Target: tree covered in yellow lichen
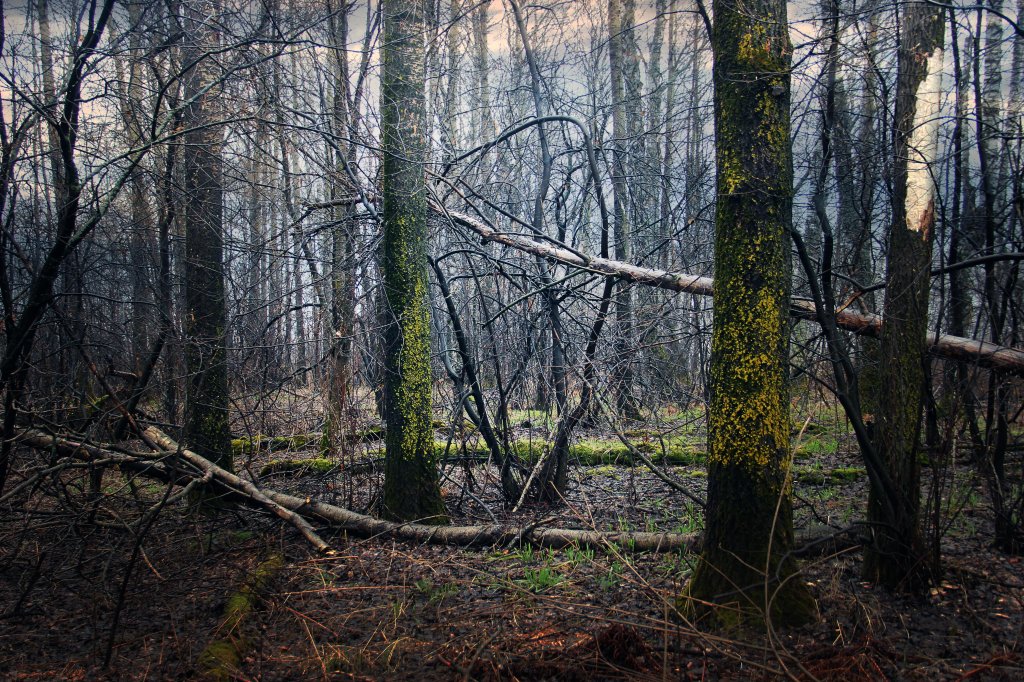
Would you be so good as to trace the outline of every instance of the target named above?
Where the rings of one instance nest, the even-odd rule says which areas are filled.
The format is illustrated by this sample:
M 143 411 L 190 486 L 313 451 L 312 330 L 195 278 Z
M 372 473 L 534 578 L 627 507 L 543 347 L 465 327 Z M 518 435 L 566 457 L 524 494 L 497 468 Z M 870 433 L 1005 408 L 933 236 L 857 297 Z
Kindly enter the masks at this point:
M 429 316 L 427 243 L 428 235 L 424 164 L 426 157 L 424 75 L 424 18 L 422 2 L 415 0 L 397 5 L 388 2 L 384 7 L 383 73 L 381 77 L 383 240 L 380 264 L 383 278 L 384 358 L 384 405 L 386 458 L 383 503 L 385 515 L 398 520 L 420 519 L 435 523 L 444 521 L 444 506 L 439 489 L 431 417 L 430 320 Z
M 787 473 L 790 462 L 787 357 L 789 281 L 789 232 L 792 221 L 792 162 L 789 132 L 790 90 L 790 48 L 786 27 L 786 6 L 783 0 L 755 0 L 739 5 L 721 0 L 715 2 L 713 31 L 717 178 L 715 258 L 715 300 L 712 341 L 707 530 L 702 555 L 682 604 L 684 612 L 697 617 L 708 616 L 722 625 L 759 626 L 767 612 L 776 623 L 804 621 L 813 615 L 814 604 L 787 554 L 792 545 L 792 522 Z

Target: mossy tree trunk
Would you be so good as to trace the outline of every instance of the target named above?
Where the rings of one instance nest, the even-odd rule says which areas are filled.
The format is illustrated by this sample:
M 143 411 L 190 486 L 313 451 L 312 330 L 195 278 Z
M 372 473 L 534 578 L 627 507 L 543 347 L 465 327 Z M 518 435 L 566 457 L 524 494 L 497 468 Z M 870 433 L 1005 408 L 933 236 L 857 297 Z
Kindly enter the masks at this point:
M 916 589 L 927 582 L 937 562 L 922 540 L 919 527 L 920 466 L 917 455 L 922 410 L 931 258 L 935 224 L 935 187 L 931 168 L 936 156 L 941 93 L 944 29 L 941 9 L 925 4 L 909 4 L 904 11 L 898 59 L 896 98 L 896 148 L 892 221 L 887 258 L 887 282 L 880 352 L 879 412 L 875 421 L 875 444 L 884 461 L 894 485 L 894 494 L 886 496 L 875 482 L 870 488 L 868 518 L 874 541 L 865 553 L 864 577 L 892 588 Z
M 231 433 L 228 418 L 228 396 L 226 338 L 227 319 L 223 256 L 223 126 L 215 124 L 220 114 L 218 78 L 214 59 L 205 53 L 214 48 L 219 39 L 211 19 L 219 11 L 218 2 L 205 2 L 188 8 L 184 24 L 189 36 L 184 63 L 195 64 L 185 75 L 183 87 L 186 100 L 184 122 L 188 130 L 184 137 L 182 157 L 185 188 L 185 261 L 184 265 L 185 311 L 185 360 L 188 377 L 186 414 L 183 441 L 185 446 L 225 469 L 232 471 Z
M 712 338 L 711 397 L 709 416 L 709 484 L 705 539 L 700 561 L 687 590 L 685 609 L 695 616 L 709 614 L 716 625 L 763 628 L 766 614 L 777 624 L 800 623 L 813 617 L 815 606 L 788 553 L 793 544 L 790 486 L 787 475 L 791 457 L 787 364 L 787 317 L 790 278 L 789 237 L 792 221 L 792 162 L 790 142 L 790 53 L 784 0 L 752 0 L 740 6 L 726 0 L 715 0 L 713 36 L 717 170 L 714 325 Z
M 426 159 L 425 124 L 424 4 L 422 0 L 386 1 L 383 7 L 383 69 L 381 79 L 383 239 L 381 266 L 383 280 L 384 354 L 384 416 L 386 424 L 385 453 L 384 514 L 396 520 L 420 519 L 436 523 L 444 520 L 444 505 L 440 494 L 431 420 L 431 383 L 427 245 L 428 231 L 424 164 Z

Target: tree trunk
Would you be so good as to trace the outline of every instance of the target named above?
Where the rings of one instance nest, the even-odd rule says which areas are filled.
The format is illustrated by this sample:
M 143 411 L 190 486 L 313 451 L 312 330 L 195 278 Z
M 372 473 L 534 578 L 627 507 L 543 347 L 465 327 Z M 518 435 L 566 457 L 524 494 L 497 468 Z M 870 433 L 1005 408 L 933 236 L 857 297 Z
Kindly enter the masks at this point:
M 857 134 L 859 182 L 858 210 L 859 224 L 857 231 L 851 235 L 849 276 L 859 283 L 873 282 L 875 275 L 872 258 L 872 245 L 874 238 L 875 191 L 879 171 L 877 161 L 879 135 L 875 122 L 881 97 L 876 91 L 878 87 L 875 54 L 878 42 L 877 3 L 873 3 L 869 10 L 865 47 L 867 64 L 862 92 L 861 120 Z M 873 431 L 875 415 L 879 412 L 878 398 L 879 390 L 879 342 L 875 339 L 861 336 L 857 340 L 858 396 L 862 419 L 868 431 Z M 865 292 L 861 298 L 862 308 L 872 312 L 876 311 L 875 292 Z
M 185 28 L 190 34 L 185 63 L 196 63 L 185 75 L 184 94 L 187 103 L 184 116 L 186 129 L 182 159 L 187 197 L 185 215 L 185 358 L 188 377 L 185 427 L 182 441 L 192 450 L 227 470 L 232 470 L 231 435 L 228 414 L 228 395 L 226 338 L 227 322 L 223 257 L 223 196 L 222 161 L 223 127 L 216 124 L 220 113 L 218 79 L 213 59 L 204 53 L 218 45 L 219 37 L 207 19 L 220 9 L 211 0 L 189 10 Z
M 491 103 L 489 71 L 488 29 L 488 8 L 489 2 L 485 1 L 479 3 L 476 9 L 472 11 L 472 22 L 474 57 L 474 68 L 477 79 L 477 94 L 475 98 L 476 104 L 473 108 L 472 119 L 473 136 L 472 143 L 478 144 L 491 139 L 495 133 L 495 123 L 490 109 Z
M 740 8 L 725 0 L 715 0 L 713 37 L 717 163 L 717 192 L 715 254 L 715 297 L 708 441 L 709 478 L 706 537 L 699 564 L 687 589 L 687 609 L 697 615 L 711 614 L 714 622 L 764 627 L 766 618 L 779 625 L 809 621 L 816 609 L 789 553 L 793 546 L 792 514 L 788 470 L 791 465 L 787 354 L 790 265 L 788 236 L 792 225 L 792 156 L 789 133 L 791 48 L 786 31 L 786 3 L 782 0 L 754 0 Z
M 423 519 L 435 524 L 446 520 L 438 482 L 431 421 L 431 375 L 427 245 L 428 231 L 424 165 L 426 160 L 424 72 L 424 6 L 422 0 L 397 3 L 387 0 L 384 5 L 383 68 L 381 79 L 381 99 L 383 227 L 383 249 L 381 260 L 384 300 L 384 415 L 386 423 L 386 450 L 383 513 L 396 520 Z
M 890 498 L 873 480 L 869 495 L 868 518 L 874 542 L 865 552 L 864 577 L 892 588 L 916 589 L 928 581 L 938 562 L 921 538 L 919 526 L 920 469 L 918 447 L 923 395 L 931 256 L 935 224 L 935 189 L 931 168 L 936 156 L 941 87 L 944 29 L 940 8 L 914 3 L 905 7 L 899 51 L 896 96 L 896 149 L 892 223 L 889 240 L 881 354 L 879 397 L 880 413 L 876 416 L 874 440 L 896 489 Z
M 632 36 L 634 16 L 632 0 L 626 0 L 625 7 L 622 0 L 608 0 L 609 62 L 611 79 L 613 168 L 612 172 L 615 258 L 623 262 L 631 261 L 632 232 L 629 190 L 627 185 L 629 130 L 636 124 L 628 121 L 626 86 L 635 91 L 635 83 L 629 83 L 635 79 Z M 633 333 L 632 291 L 626 282 L 616 286 L 615 301 L 616 334 L 615 341 L 615 366 L 613 382 L 617 409 L 631 419 L 638 416 L 632 393 L 633 376 L 631 369 L 632 360 L 631 341 Z

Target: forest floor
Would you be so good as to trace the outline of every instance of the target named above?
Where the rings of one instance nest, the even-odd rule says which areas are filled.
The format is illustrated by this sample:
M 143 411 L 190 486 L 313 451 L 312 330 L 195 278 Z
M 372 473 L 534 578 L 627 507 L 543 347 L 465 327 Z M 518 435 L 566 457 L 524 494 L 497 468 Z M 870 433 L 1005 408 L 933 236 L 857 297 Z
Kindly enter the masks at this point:
M 0 678 L 14 680 L 201 679 L 219 645 L 228 642 L 239 657 L 214 670 L 229 680 L 729 680 L 1024 679 L 1024 564 L 991 548 L 991 520 L 981 485 L 967 465 L 945 468 L 937 492 L 944 576 L 924 597 L 898 597 L 860 579 L 860 550 L 848 549 L 802 561 L 802 573 L 818 602 L 820 618 L 815 624 L 739 640 L 693 629 L 674 616 L 673 605 L 696 561 L 691 552 L 639 553 L 625 547 L 542 549 L 527 545 L 473 550 L 326 534 L 336 554 L 318 556 L 292 528 L 252 510 L 232 510 L 214 517 L 189 513 L 184 502 L 161 512 L 137 544 L 138 518 L 165 493 L 162 485 L 146 484 L 130 489 L 116 473 L 108 474 L 95 518 L 74 492 L 80 479 L 0 513 Z M 449 467 L 445 488 L 453 523 L 489 523 L 493 512 L 502 522 L 611 530 L 697 531 L 703 524 L 699 509 L 644 468 L 611 463 L 577 468 L 566 504 L 503 513 L 486 466 L 465 463 Z M 830 437 L 807 430 L 799 434 L 795 499 L 797 530 L 824 526 L 845 527 L 862 514 L 867 486 L 845 436 Z M 268 476 L 260 484 L 365 511 L 380 483 L 373 470 L 351 478 L 334 472 Z M 705 480 L 700 463 L 668 467 L 697 497 L 704 494 Z M 257 471 L 272 455 L 253 454 L 248 466 Z M 475 480 L 473 497 L 463 493 L 466 475 Z M 238 592 L 256 596 L 238 611 Z

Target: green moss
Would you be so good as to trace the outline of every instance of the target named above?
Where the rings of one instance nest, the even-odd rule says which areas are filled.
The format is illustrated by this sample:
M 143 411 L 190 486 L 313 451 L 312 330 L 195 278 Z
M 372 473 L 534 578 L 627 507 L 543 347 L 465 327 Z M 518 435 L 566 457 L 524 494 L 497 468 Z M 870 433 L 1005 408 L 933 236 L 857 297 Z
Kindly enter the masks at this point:
M 298 476 L 309 475 L 323 475 L 335 471 L 339 466 L 336 461 L 324 458 L 314 458 L 312 459 L 294 459 L 272 460 L 262 467 L 259 473 L 260 477 L 278 474 L 290 474 Z
M 854 481 L 866 476 L 866 469 L 862 467 L 850 467 L 846 468 L 838 468 L 829 473 L 831 477 L 834 481 Z
M 262 594 L 266 591 L 271 580 L 284 565 L 284 560 L 281 555 L 275 554 L 259 564 L 247 577 L 238 591 L 229 597 L 221 620 L 217 630 L 220 636 L 209 643 L 200 654 L 197 660 L 197 665 L 201 679 L 218 682 L 234 679 L 248 643 L 238 630 L 247 616 L 257 607 Z
M 702 563 L 675 602 L 676 615 L 690 624 L 737 639 L 750 639 L 749 634 L 762 634 L 772 627 L 794 627 L 816 620 L 818 613 L 817 604 L 804 584 L 795 576 L 782 585 L 767 585 L 769 592 L 766 596 L 764 581 L 751 589 L 739 591 L 725 579 L 719 576 L 711 580 L 721 587 L 721 595 L 728 594 L 732 597 L 715 596 L 709 599 L 707 594 L 695 595 L 691 592 L 702 570 L 718 571 Z M 766 617 L 765 603 L 769 604 L 770 619 Z M 705 575 L 701 585 L 707 585 L 708 581 Z
M 213 682 L 227 682 L 236 676 L 241 660 L 241 653 L 235 643 L 227 640 L 216 640 L 209 643 L 200 654 L 197 663 L 201 678 Z
M 704 456 L 691 441 L 682 437 L 673 437 L 664 439 L 664 449 L 661 442 L 651 441 L 634 443 L 634 447 L 656 463 L 676 465 L 688 465 L 704 462 Z M 617 441 L 607 441 L 585 440 L 570 447 L 570 458 L 586 466 L 593 466 L 603 464 L 619 464 L 623 465 L 640 464 L 640 460 L 635 462 L 630 450 L 623 444 Z
M 569 455 L 570 461 L 587 467 L 609 465 L 625 466 L 642 464 L 640 460 L 635 461 L 629 449 L 618 440 L 606 440 L 588 439 L 570 446 Z M 681 437 L 666 438 L 664 452 L 660 442 L 643 442 L 633 445 L 656 463 L 674 465 L 689 465 L 701 463 L 705 460 L 704 454 L 688 439 Z M 511 446 L 517 457 L 527 463 L 535 463 L 551 445 L 543 440 L 521 439 L 512 442 Z M 490 454 L 485 443 L 480 441 L 473 444 L 462 445 L 453 443 L 449 449 L 448 455 L 456 455 L 465 452 L 471 456 L 486 457 Z M 435 452 L 438 457 L 444 456 L 446 442 L 435 441 Z
M 445 511 L 438 480 L 431 408 L 431 386 L 430 309 L 428 297 L 426 195 L 423 186 L 422 167 L 408 160 L 422 153 L 422 128 L 416 125 L 401 131 L 397 129 L 411 122 L 405 115 L 423 116 L 422 110 L 387 107 L 382 124 L 384 154 L 382 172 L 383 200 L 383 239 L 381 261 L 385 313 L 384 346 L 385 477 L 383 495 L 384 514 L 392 519 L 404 521 L 419 519 L 435 523 L 446 522 Z M 382 90 L 386 92 L 394 85 L 383 83 Z
M 834 485 L 852 482 L 860 479 L 866 475 L 866 469 L 859 467 L 852 467 L 848 468 L 839 468 L 829 471 L 824 471 L 809 469 L 799 469 L 794 472 L 794 476 L 797 481 L 804 484 L 815 485 L 832 484 Z
M 613 465 L 605 465 L 591 468 L 586 473 L 586 477 L 609 477 L 617 480 L 620 478 L 619 473 L 619 468 Z

